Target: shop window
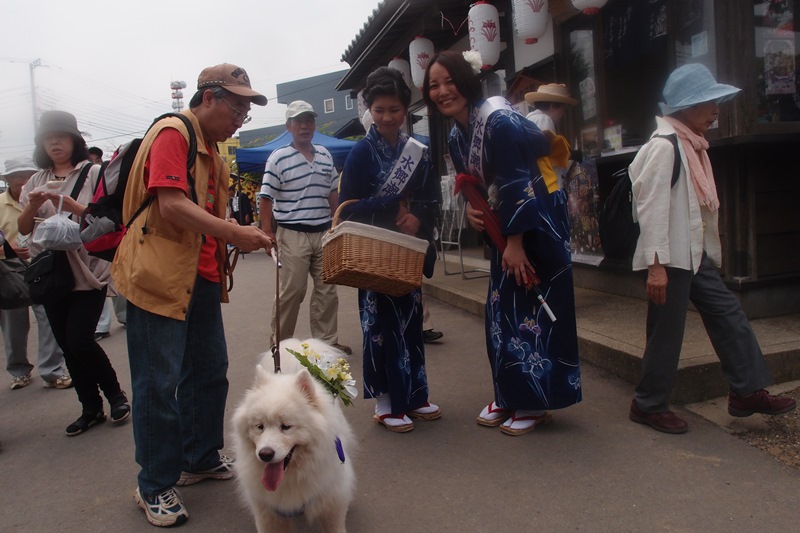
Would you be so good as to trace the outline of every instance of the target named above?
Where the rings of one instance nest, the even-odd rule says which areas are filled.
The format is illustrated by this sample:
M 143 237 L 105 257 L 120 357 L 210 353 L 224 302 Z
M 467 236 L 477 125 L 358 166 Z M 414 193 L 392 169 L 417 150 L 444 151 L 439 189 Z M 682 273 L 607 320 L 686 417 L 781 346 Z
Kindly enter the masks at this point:
M 716 63 L 714 12 L 714 0 L 676 0 L 675 5 L 675 45 L 676 67 L 689 63 L 700 63 L 705 65 L 712 73 L 717 74 Z
M 330 98 L 332 99 L 325 99 L 324 102 L 324 111 L 326 114 L 329 113 L 333 113 L 334 111 L 334 99 Z
M 570 64 L 570 78 L 577 90 L 571 89 L 571 94 L 577 94 L 580 102 L 576 113 L 578 125 L 579 140 L 578 145 L 583 152 L 585 156 L 594 156 L 599 154 L 600 147 L 597 134 L 598 125 L 597 118 L 597 87 L 595 67 L 594 32 L 590 29 L 578 29 L 569 33 Z
M 627 0 L 611 4 L 602 10 L 603 24 L 604 109 L 600 117 L 603 121 L 601 130 L 598 134 L 602 148 L 606 150 L 618 150 L 624 147 L 639 146 L 647 140 L 655 125 L 654 119 L 664 82 L 672 65 L 668 54 L 668 34 L 669 8 L 671 4 L 666 0 L 651 0 L 646 2 Z
M 756 77 L 757 121 L 761 123 L 787 122 L 800 120 L 800 103 L 798 99 L 797 34 L 794 29 L 795 22 L 800 12 L 800 0 L 754 0 L 755 49 L 756 57 Z

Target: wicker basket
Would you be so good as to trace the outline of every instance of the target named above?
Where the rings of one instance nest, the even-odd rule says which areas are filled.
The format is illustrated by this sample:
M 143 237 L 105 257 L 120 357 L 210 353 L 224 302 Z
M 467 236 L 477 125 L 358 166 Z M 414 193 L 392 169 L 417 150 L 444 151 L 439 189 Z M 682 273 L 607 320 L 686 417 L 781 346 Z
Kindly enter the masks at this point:
M 402 296 L 421 286 L 423 265 L 428 245 L 427 241 L 375 226 L 348 221 L 339 224 L 340 213 L 345 206 L 358 200 L 350 200 L 342 203 L 334 214 L 332 227 L 323 238 L 323 267 L 322 278 L 325 283 L 342 285 L 371 290 L 393 296 Z

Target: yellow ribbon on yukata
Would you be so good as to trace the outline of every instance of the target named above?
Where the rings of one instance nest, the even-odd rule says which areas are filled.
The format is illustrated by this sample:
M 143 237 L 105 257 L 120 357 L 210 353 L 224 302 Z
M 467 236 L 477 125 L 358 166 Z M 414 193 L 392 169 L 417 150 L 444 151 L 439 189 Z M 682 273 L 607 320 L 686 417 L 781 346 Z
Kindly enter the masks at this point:
M 569 143 L 566 138 L 561 135 L 557 135 L 549 130 L 544 130 L 544 133 L 548 138 L 550 142 L 550 154 L 537 160 L 538 166 L 549 192 L 552 193 L 557 191 L 559 187 L 558 182 L 558 176 L 554 169 L 555 166 L 563 168 L 567 168 L 571 153 Z

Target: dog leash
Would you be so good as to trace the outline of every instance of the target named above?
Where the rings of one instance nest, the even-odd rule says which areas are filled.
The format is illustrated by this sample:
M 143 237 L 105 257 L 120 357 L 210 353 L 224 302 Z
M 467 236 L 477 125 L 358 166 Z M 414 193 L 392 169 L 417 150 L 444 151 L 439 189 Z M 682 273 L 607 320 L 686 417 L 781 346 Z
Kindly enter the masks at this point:
M 280 284 L 279 286 L 281 264 L 279 258 L 277 246 L 270 249 L 270 253 L 275 263 L 276 278 L 275 289 L 275 325 L 275 343 L 272 348 L 273 352 L 274 369 L 274 373 L 281 373 L 280 358 Z

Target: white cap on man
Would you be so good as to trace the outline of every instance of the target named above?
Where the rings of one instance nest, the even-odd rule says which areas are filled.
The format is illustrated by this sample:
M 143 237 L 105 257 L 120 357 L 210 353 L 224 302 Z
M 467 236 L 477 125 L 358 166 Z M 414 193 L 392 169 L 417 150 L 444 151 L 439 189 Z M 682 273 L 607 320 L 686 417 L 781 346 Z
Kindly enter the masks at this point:
M 305 113 L 309 113 L 316 117 L 318 116 L 311 105 L 311 104 L 301 100 L 297 100 L 290 103 L 287 108 L 286 115 L 287 120 L 294 118 L 300 115 Z

